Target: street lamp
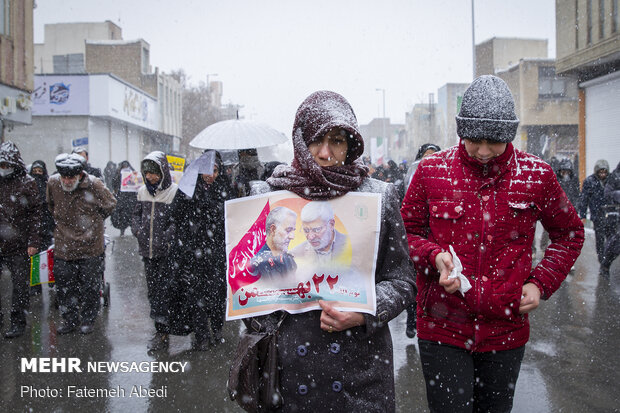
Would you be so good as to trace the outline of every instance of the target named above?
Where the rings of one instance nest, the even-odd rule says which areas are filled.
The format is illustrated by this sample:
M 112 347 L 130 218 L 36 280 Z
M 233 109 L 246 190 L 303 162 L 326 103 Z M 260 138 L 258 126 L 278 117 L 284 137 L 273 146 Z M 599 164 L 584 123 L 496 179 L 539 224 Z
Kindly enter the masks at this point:
M 473 59 L 472 57 L 473 65 L 473 79 L 477 78 L 476 77 L 476 64 L 477 64 L 476 60 L 475 29 L 475 23 L 474 4 L 474 0 L 471 0 L 471 15 L 472 37 L 472 47 Z

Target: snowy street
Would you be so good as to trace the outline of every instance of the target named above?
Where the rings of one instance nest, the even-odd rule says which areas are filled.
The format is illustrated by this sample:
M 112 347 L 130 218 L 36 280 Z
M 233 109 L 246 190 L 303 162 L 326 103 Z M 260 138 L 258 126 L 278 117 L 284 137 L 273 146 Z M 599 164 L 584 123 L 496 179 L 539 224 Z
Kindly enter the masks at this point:
M 226 323 L 223 332 L 225 342 L 204 352 L 191 351 L 191 337 L 173 336 L 168 354 L 153 357 L 147 354 L 146 343 L 153 331 L 148 304 L 142 263 L 138 256 L 135 238 L 107 227 L 115 245 L 107 250 L 106 279 L 111 285 L 111 305 L 100 312 L 94 333 L 90 335 L 72 334 L 57 337 L 56 329 L 60 322 L 58 311 L 50 306 L 50 290 L 45 286 L 43 295 L 33 297 L 26 335 L 14 340 L 1 340 L 0 403 L 3 411 L 131 411 L 136 413 L 150 411 L 241 411 L 234 402 L 227 400 L 226 383 L 231 355 L 234 351 L 240 326 L 238 322 Z M 557 293 L 530 316 L 532 331 L 516 388 L 514 412 L 586 411 L 591 412 L 613 411 L 618 405 L 617 384 L 620 379 L 617 345 L 620 341 L 620 323 L 617 315 L 620 311 L 620 264 L 613 264 L 610 281 L 600 279 L 593 247 L 593 233 L 587 230 L 587 240 L 575 269 Z M 416 339 L 412 340 L 405 337 L 405 313 L 391 322 L 395 361 L 397 410 L 401 412 L 427 412 L 424 381 L 421 371 Z M 105 363 L 96 371 L 43 373 L 21 372 L 21 358 L 79 358 L 83 367 L 89 362 L 125 362 L 125 370 Z M 9 277 L 3 274 L 0 284 L 3 308 L 7 309 L 10 287 Z M 148 372 L 128 371 L 134 361 L 134 367 L 150 361 Z M 170 366 L 170 372 L 156 372 L 154 366 Z M 97 396 L 96 389 L 107 390 L 107 398 Z

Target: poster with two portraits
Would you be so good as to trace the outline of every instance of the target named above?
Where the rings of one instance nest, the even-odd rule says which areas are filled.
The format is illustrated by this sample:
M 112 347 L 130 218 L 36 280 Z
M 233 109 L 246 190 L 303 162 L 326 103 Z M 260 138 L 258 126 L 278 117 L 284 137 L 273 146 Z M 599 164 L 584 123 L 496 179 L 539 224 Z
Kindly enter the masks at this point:
M 376 300 L 374 279 L 381 221 L 381 194 L 363 193 L 349 193 L 344 196 L 327 201 L 308 201 L 289 191 L 277 191 L 270 193 L 227 201 L 225 205 L 227 269 L 227 300 L 226 319 L 231 320 L 267 314 L 280 310 L 296 313 L 320 309 L 319 300 L 330 301 L 339 311 L 352 311 L 376 314 Z

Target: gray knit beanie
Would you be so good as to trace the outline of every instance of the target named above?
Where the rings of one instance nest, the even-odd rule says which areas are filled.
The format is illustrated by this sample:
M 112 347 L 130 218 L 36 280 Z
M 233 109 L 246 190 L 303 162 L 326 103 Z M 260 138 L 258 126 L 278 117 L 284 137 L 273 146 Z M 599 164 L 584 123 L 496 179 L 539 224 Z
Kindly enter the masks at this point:
M 602 169 L 606 169 L 609 173 L 610 169 L 609 164 L 606 160 L 603 159 L 599 159 L 601 160 L 597 160 L 594 167 L 594 172 L 595 174 L 599 172 L 598 171 Z
M 465 92 L 463 98 L 460 111 L 456 119 L 458 136 L 472 140 L 480 140 L 484 139 L 495 142 L 509 143 L 514 139 L 519 122 L 515 112 L 514 99 L 506 83 L 501 79 L 492 75 L 484 75 L 475 79 Z

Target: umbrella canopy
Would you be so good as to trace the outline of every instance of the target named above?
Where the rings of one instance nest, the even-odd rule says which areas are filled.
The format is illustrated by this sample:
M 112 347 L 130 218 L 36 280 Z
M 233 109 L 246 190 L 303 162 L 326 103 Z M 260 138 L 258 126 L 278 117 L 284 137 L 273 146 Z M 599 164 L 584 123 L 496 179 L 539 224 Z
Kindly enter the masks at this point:
M 218 122 L 209 126 L 199 133 L 189 144 L 192 147 L 203 149 L 246 149 L 272 146 L 286 142 L 288 139 L 284 134 L 265 124 L 255 122 L 246 120 L 238 120 L 227 120 Z

